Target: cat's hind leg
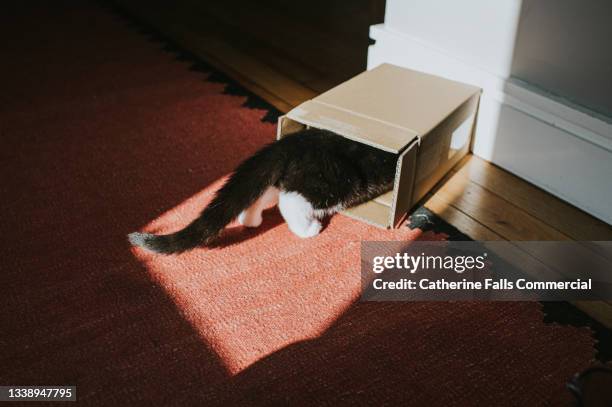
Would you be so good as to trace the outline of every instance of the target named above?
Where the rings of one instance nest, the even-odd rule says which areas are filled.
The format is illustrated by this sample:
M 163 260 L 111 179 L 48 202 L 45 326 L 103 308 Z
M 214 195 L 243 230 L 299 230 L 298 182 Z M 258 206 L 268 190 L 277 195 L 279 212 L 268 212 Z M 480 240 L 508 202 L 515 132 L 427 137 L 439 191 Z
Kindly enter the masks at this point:
M 256 227 L 260 226 L 263 220 L 262 215 L 263 210 L 278 203 L 279 195 L 279 190 L 274 187 L 269 187 L 251 206 L 243 211 L 238 217 L 238 222 L 242 225 L 248 227 Z
M 318 235 L 322 227 L 320 221 L 316 218 L 314 209 L 310 202 L 297 192 L 288 192 L 282 191 L 279 195 L 279 199 L 278 204 L 280 212 L 287 223 L 290 230 L 299 237 L 306 238 Z

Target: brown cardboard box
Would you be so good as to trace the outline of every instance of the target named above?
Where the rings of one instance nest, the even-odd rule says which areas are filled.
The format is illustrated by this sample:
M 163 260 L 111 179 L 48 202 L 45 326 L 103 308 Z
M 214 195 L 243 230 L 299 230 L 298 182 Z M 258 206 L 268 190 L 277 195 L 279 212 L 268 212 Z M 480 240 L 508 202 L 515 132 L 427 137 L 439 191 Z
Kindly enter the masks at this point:
M 469 150 L 471 138 L 474 130 L 480 93 L 479 88 L 388 64 L 383 64 L 352 79 L 298 106 L 279 119 L 277 134 L 278 139 L 307 127 L 326 129 L 350 139 L 388 151 L 399 154 L 394 189 L 366 203 L 344 211 L 347 215 L 381 227 L 393 227 L 399 224 L 409 209 L 433 187 Z

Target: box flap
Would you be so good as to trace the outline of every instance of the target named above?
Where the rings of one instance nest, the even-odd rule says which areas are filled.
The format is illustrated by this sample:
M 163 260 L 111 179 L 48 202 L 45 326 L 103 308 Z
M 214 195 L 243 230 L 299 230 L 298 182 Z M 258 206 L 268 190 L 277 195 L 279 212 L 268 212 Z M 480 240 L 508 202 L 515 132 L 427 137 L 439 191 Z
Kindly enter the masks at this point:
M 389 216 L 389 225 L 394 228 L 404 217 L 413 204 L 413 191 L 416 174 L 417 154 L 416 142 L 415 142 L 407 148 L 400 155 L 397 165 L 393 193 L 393 197 L 391 209 Z
M 365 72 L 290 111 L 287 116 L 292 119 L 314 127 L 330 130 L 351 139 L 388 151 L 397 153 L 413 141 L 415 137 L 420 137 L 426 134 L 480 89 L 476 87 L 388 64 L 382 64 L 376 68 Z

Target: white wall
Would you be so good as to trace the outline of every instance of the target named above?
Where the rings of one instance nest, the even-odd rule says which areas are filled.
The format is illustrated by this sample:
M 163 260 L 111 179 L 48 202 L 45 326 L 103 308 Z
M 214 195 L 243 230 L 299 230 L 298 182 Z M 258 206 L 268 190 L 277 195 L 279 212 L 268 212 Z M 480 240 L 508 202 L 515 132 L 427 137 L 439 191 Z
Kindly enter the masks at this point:
M 521 12 L 520 21 L 512 64 L 511 75 L 566 98 L 575 103 L 612 118 L 612 19 L 612 1 L 608 0 L 524 0 Z
M 524 178 L 607 222 L 612 224 L 612 125 L 588 111 L 577 109 L 559 99 L 512 79 L 517 37 L 525 39 L 524 32 L 520 33 L 522 0 L 428 0 L 387 0 L 385 23 L 371 27 L 370 36 L 377 42 L 369 48 L 368 68 L 387 62 L 477 85 L 483 89 L 478 127 L 473 149 L 474 153 Z M 588 67 L 581 65 L 585 71 L 588 77 Z M 570 74 L 571 80 L 581 81 Z M 530 36 L 536 35 L 532 29 Z
M 521 4 L 521 0 L 477 0 L 457 1 L 435 0 L 386 0 L 385 27 L 421 40 L 460 59 L 467 61 L 484 69 L 505 76 L 509 76 Z M 483 32 L 486 32 L 486 40 L 483 42 Z

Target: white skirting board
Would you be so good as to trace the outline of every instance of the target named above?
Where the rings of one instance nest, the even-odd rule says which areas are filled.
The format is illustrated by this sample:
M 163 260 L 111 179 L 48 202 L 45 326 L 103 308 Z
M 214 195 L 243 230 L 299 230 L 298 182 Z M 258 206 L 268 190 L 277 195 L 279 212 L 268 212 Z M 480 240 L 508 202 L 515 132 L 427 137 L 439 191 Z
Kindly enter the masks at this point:
M 541 94 L 524 84 L 502 77 L 462 60 L 419 40 L 387 28 L 384 24 L 370 27 L 370 36 L 375 42 L 368 50 L 368 70 L 385 62 L 479 86 L 483 89 L 476 134 L 472 149 L 475 154 L 507 170 L 612 225 L 612 125 L 590 113 L 571 106 L 548 95 Z

